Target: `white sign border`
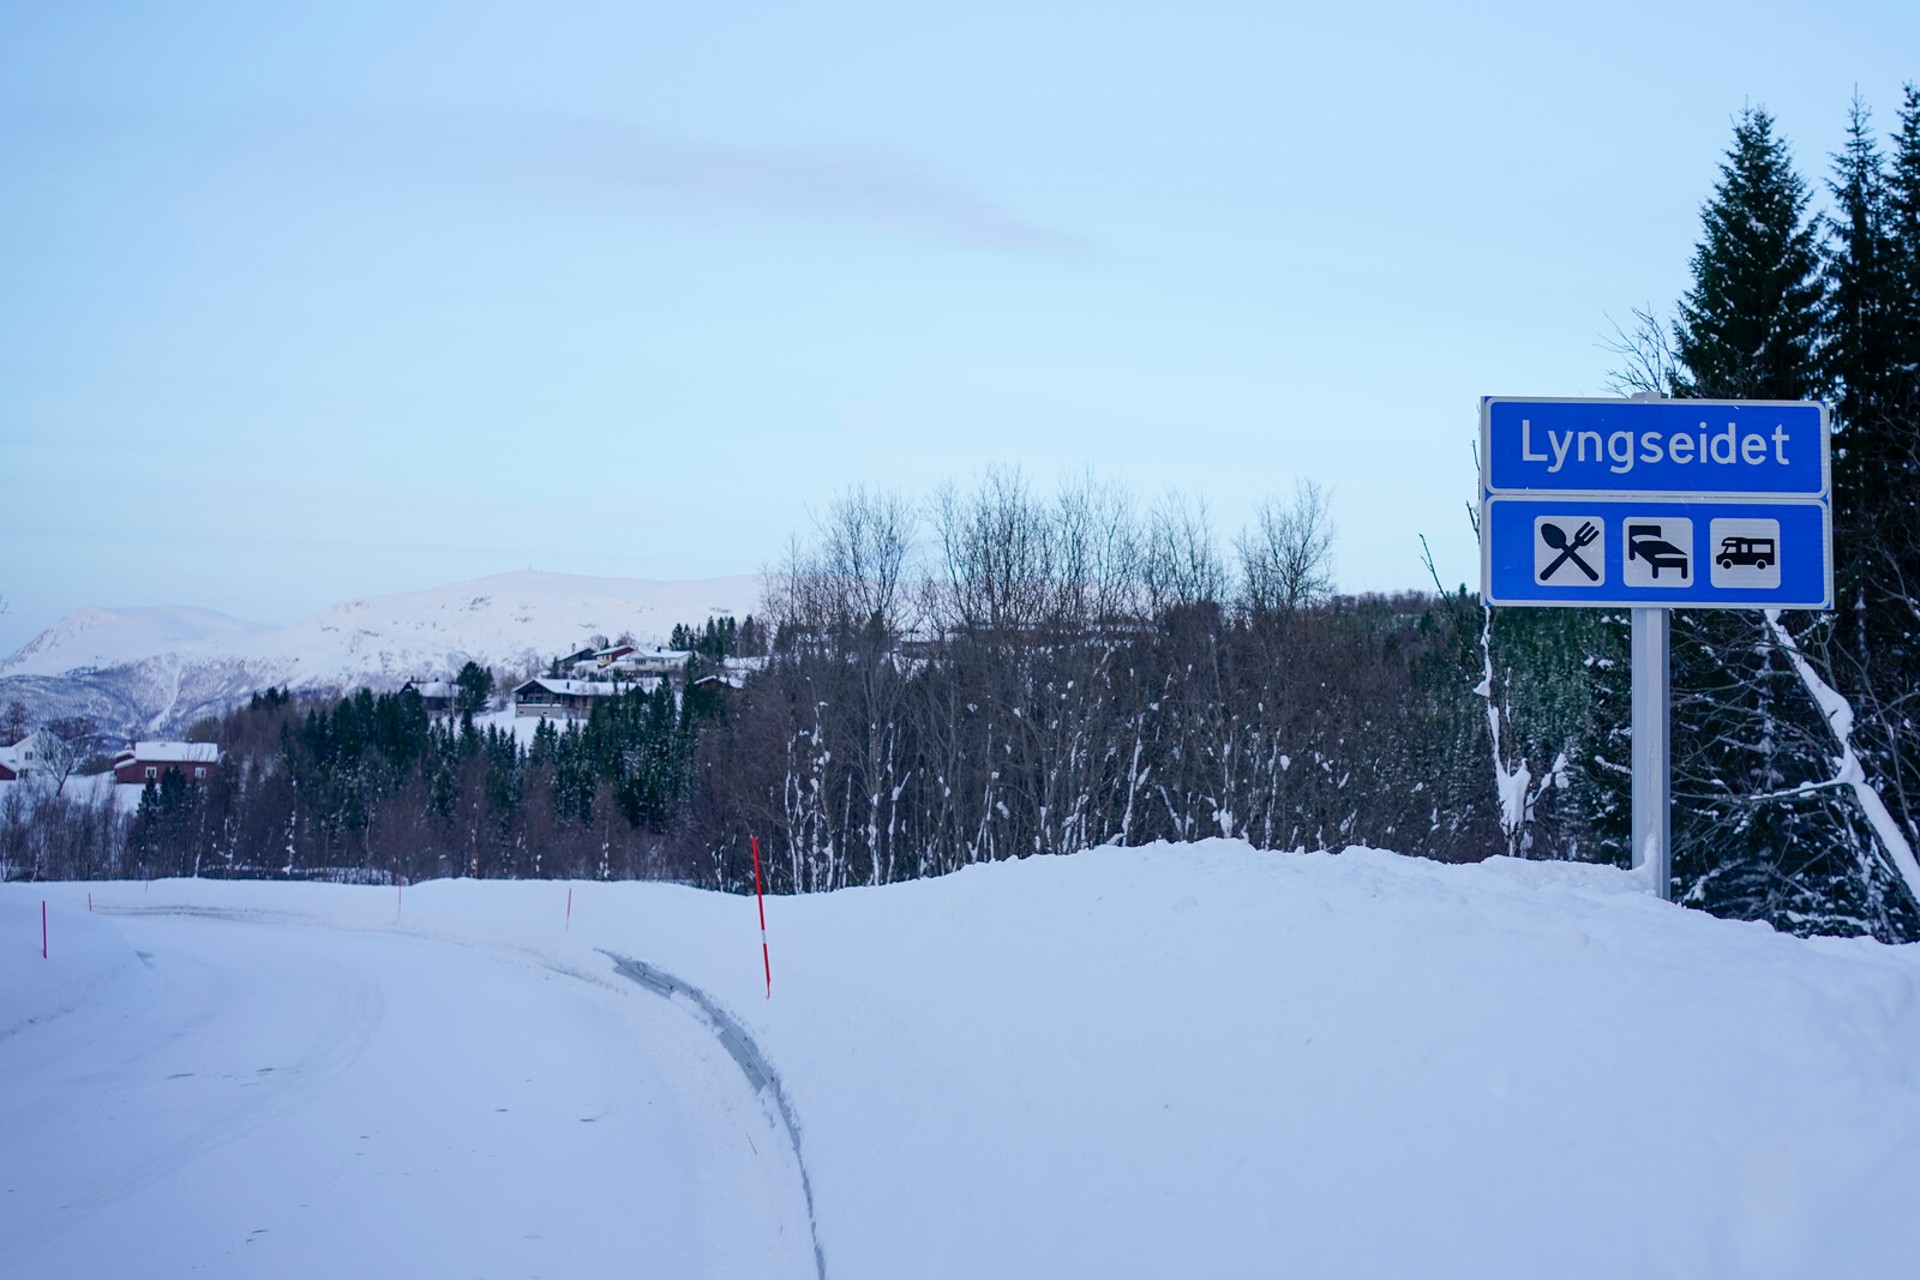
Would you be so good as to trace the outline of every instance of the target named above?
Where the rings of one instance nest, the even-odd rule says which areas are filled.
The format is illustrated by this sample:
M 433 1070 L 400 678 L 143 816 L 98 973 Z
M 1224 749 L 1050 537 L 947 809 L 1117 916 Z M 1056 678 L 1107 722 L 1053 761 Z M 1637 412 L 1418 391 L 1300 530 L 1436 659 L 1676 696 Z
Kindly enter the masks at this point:
M 1832 493 L 1831 460 L 1831 407 L 1824 401 L 1701 399 L 1625 399 L 1614 397 L 1499 396 L 1480 396 L 1480 484 L 1483 506 L 1487 496 L 1614 496 L 1645 497 L 1653 501 L 1704 502 L 1719 500 L 1830 500 Z M 1819 494 L 1763 492 L 1725 492 L 1703 493 L 1679 490 L 1613 490 L 1514 488 L 1492 488 L 1491 407 L 1495 402 L 1535 404 L 1596 404 L 1620 407 L 1680 405 L 1710 407 L 1803 407 L 1816 404 L 1819 410 L 1821 455 L 1821 489 Z
M 1516 491 L 1489 492 L 1483 491 L 1479 512 L 1481 574 L 1480 595 L 1483 606 L 1497 608 L 1594 608 L 1688 610 L 1736 610 L 1753 611 L 1776 609 L 1793 612 L 1831 612 L 1836 608 L 1832 503 L 1828 497 L 1780 499 L 1776 496 L 1760 499 L 1719 495 L 1708 498 L 1686 498 L 1663 494 L 1569 491 Z M 1640 501 L 1668 505 L 1752 507 L 1758 505 L 1796 506 L 1820 505 L 1824 542 L 1824 603 L 1723 602 L 1694 600 L 1663 602 L 1657 599 L 1495 599 L 1492 594 L 1492 572 L 1491 505 L 1493 501 L 1558 501 L 1563 499 L 1572 504 L 1594 502 L 1615 505 Z

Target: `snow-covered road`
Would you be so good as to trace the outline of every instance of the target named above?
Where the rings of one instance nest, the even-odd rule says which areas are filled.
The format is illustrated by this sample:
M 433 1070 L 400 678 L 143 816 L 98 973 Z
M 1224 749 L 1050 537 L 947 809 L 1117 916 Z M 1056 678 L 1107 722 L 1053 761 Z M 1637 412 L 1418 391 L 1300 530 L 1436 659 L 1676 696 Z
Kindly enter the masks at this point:
M 0 1039 L 0 1129 L 8 1157 L 0 1173 L 0 1231 L 12 1275 L 121 1275 L 130 1256 L 143 1276 L 811 1276 L 811 1242 L 785 1139 L 706 1030 L 680 1010 L 609 976 L 563 974 L 509 954 L 397 936 L 208 916 L 128 914 L 113 922 L 141 954 L 143 971 L 99 1001 Z

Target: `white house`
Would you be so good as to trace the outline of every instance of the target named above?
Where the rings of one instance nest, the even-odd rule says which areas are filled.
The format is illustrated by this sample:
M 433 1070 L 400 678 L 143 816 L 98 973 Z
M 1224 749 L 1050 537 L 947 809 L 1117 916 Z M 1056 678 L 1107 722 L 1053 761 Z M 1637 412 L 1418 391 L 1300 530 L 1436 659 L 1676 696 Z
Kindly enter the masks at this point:
M 0 782 L 31 778 L 35 774 L 64 765 L 70 753 L 64 745 L 43 730 L 37 729 L 10 747 L 0 747 Z

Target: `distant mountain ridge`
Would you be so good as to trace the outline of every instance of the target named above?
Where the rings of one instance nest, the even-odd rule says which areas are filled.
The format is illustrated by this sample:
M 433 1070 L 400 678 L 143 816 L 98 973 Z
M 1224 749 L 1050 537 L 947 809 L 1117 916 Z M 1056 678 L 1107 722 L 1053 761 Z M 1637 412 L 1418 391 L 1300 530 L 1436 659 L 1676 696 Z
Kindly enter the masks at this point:
M 107 667 L 174 650 L 181 646 L 255 635 L 273 629 L 261 624 L 245 622 L 212 610 L 178 607 L 111 609 L 85 607 L 71 611 L 0 664 L 0 676 L 15 674 L 50 675 L 85 668 Z
M 289 627 L 271 627 L 196 608 L 77 609 L 0 663 L 0 708 L 18 698 L 36 724 L 67 716 L 89 716 L 108 734 L 153 736 L 180 733 L 198 719 L 224 712 L 269 685 L 313 692 L 396 687 L 409 678 L 445 677 L 469 660 L 512 671 L 578 647 L 590 636 L 631 634 L 642 644 L 663 643 L 675 623 L 700 623 L 713 616 L 744 616 L 759 609 L 762 582 L 757 574 L 674 582 L 519 571 L 409 593 L 361 598 L 332 605 Z

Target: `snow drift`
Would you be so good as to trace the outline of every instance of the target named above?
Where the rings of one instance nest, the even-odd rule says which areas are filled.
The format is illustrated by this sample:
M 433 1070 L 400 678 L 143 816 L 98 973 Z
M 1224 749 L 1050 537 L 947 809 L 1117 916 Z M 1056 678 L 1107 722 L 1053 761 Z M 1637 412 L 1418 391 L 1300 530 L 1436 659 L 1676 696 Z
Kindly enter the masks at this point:
M 1920 951 L 1857 940 L 1802 940 L 1660 903 L 1628 872 L 1498 859 L 1452 867 L 1386 853 L 1276 854 L 1217 840 L 979 866 L 942 879 L 768 902 L 774 985 L 765 995 L 753 901 L 667 885 L 451 882 L 394 890 L 205 881 L 93 887 L 108 908 L 194 908 L 509 949 L 582 974 L 611 967 L 600 947 L 638 958 L 702 989 L 746 1028 L 780 1074 L 799 1121 L 829 1276 L 1896 1276 L 1920 1254 L 1920 1219 L 1907 1204 L 1920 1176 Z M 35 937 L 32 951 L 10 942 L 0 969 L 7 990 L 46 981 Z M 7 903 L 40 888 L 6 885 Z

